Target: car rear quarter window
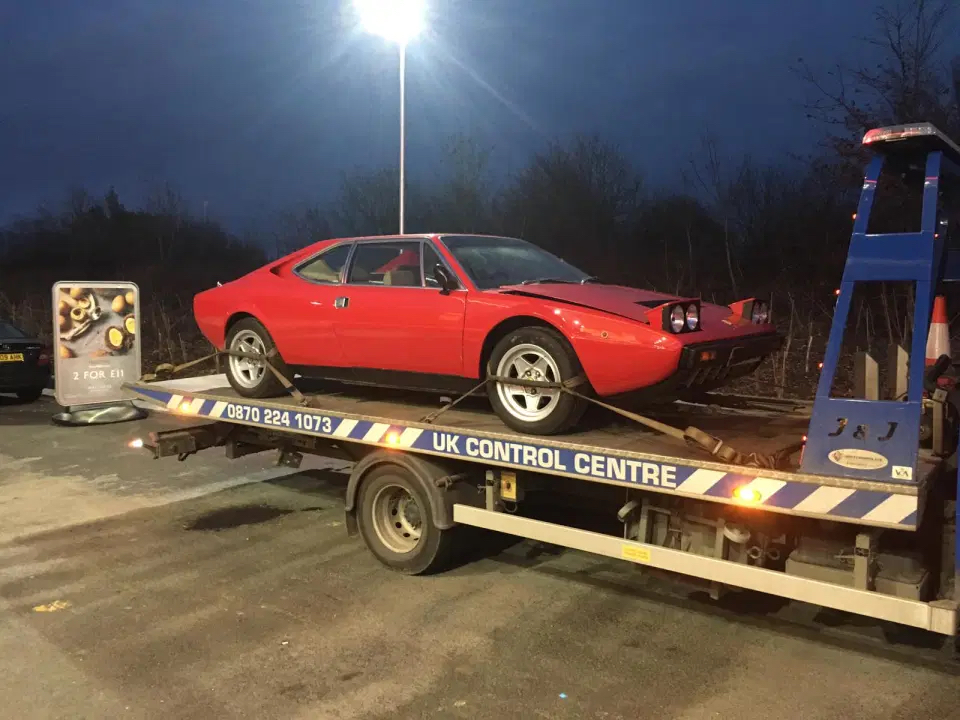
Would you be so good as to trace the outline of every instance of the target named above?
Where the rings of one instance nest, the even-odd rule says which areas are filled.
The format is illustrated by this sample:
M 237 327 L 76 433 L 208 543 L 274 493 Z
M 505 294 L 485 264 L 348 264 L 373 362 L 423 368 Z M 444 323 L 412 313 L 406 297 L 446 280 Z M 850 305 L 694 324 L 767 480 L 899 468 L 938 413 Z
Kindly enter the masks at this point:
M 339 283 L 343 268 L 349 256 L 351 244 L 344 243 L 321 253 L 297 268 L 296 272 L 302 277 L 315 282 L 334 283 Z

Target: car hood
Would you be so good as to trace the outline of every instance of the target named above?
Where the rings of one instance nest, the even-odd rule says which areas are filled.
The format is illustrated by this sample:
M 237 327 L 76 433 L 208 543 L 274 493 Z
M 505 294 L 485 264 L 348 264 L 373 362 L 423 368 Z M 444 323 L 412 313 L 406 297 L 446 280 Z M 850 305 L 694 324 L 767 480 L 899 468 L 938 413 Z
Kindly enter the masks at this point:
M 502 293 L 560 301 L 602 311 L 643 322 L 647 322 L 647 311 L 669 301 L 679 299 L 678 296 L 633 288 L 595 283 L 579 284 L 551 283 L 505 286 L 498 290 Z
M 582 284 L 545 283 L 508 286 L 497 289 L 499 293 L 551 300 L 575 305 L 612 314 L 646 324 L 650 323 L 647 313 L 653 308 L 672 301 L 692 299 L 688 296 L 681 296 L 621 286 L 592 283 Z M 729 307 L 701 301 L 701 318 L 702 330 L 685 337 L 690 341 L 704 342 L 729 337 L 774 332 L 772 325 L 743 325 L 724 322 L 732 315 Z

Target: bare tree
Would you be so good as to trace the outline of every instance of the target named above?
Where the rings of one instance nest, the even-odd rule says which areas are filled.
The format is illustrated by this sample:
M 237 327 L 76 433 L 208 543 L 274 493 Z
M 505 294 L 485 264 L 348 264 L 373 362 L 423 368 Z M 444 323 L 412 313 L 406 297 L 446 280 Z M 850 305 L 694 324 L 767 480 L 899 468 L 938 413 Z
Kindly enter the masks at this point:
M 306 204 L 283 212 L 277 217 L 276 224 L 272 232 L 275 255 L 279 257 L 319 241 L 333 237 L 334 233 L 332 229 L 326 211 L 315 205 Z
M 588 259 L 597 273 L 601 262 L 614 267 L 620 261 L 614 255 L 623 239 L 629 236 L 629 226 L 637 211 L 641 197 L 642 181 L 623 154 L 615 147 L 594 136 L 579 136 L 567 145 L 552 144 L 546 151 L 536 154 L 528 165 L 516 175 L 498 198 L 497 207 L 507 230 L 513 234 L 522 235 L 572 259 Z
M 953 0 L 896 0 L 880 7 L 875 13 L 876 32 L 864 40 L 871 52 L 881 57 L 874 67 L 848 68 L 839 64 L 822 76 L 800 58 L 796 70 L 813 90 L 813 100 L 807 104 L 808 116 L 828 127 L 827 146 L 841 156 L 860 160 L 860 141 L 864 133 L 872 127 L 915 122 L 931 122 L 948 133 L 956 133 L 960 128 L 960 121 L 944 54 L 944 39 L 949 36 L 949 25 L 954 9 Z
M 733 294 L 738 295 L 738 271 L 736 266 L 734 244 L 743 244 L 744 231 L 748 225 L 744 217 L 738 218 L 735 211 L 739 204 L 741 211 L 747 206 L 747 200 L 757 191 L 753 176 L 753 167 L 748 156 L 731 174 L 725 170 L 716 139 L 710 136 L 703 136 L 699 155 L 688 160 L 687 169 L 682 173 L 685 183 L 697 192 L 705 195 L 708 204 L 723 229 L 724 258 Z
M 429 199 L 428 216 L 425 220 L 432 229 L 453 232 L 490 232 L 494 225 L 491 215 L 491 194 L 488 172 L 491 149 L 464 135 L 454 135 L 444 145 L 444 155 L 440 165 L 444 169 L 438 186 L 434 188 Z
M 340 192 L 331 214 L 339 235 L 381 235 L 392 234 L 398 232 L 399 204 L 399 196 L 398 173 L 391 167 L 371 172 L 357 171 L 353 173 L 346 173 L 342 176 Z M 411 199 L 409 192 L 406 200 L 409 204 Z

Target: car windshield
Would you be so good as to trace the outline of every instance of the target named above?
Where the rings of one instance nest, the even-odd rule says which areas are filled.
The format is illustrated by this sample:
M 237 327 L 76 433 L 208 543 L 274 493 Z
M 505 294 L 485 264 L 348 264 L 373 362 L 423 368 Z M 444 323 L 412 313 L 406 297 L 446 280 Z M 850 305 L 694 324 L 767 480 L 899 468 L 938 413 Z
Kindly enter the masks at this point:
M 2 320 L 0 320 L 0 338 L 15 339 L 21 339 L 27 337 L 25 333 L 10 323 Z
M 526 241 L 516 238 L 473 236 L 442 236 L 442 241 L 479 289 L 490 289 L 504 286 L 545 282 L 578 283 L 586 282 L 592 279 L 589 275 L 559 258 Z

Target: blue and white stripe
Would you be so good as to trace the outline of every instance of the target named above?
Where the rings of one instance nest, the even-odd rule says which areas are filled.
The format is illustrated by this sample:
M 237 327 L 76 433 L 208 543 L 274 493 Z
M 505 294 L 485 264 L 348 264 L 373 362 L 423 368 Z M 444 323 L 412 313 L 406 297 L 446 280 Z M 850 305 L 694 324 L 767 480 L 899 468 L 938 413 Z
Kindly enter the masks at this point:
M 467 460 L 522 470 L 531 470 L 608 483 L 635 487 L 708 501 L 743 504 L 775 512 L 904 529 L 916 529 L 920 497 L 918 488 L 892 484 L 890 490 L 858 489 L 855 483 L 841 479 L 842 486 L 831 484 L 837 480 L 809 475 L 772 477 L 749 474 L 744 468 L 714 464 L 713 468 L 699 467 L 700 463 L 685 465 L 684 458 L 650 459 L 635 453 L 620 453 L 610 450 L 586 452 L 583 448 L 545 438 L 492 436 L 455 427 L 418 427 L 372 419 L 362 419 L 311 409 L 288 406 L 280 408 L 243 399 L 231 400 L 184 394 L 134 383 L 128 387 L 143 398 L 179 413 L 290 432 L 302 433 Z M 620 468 L 619 474 L 604 474 L 603 468 Z M 491 454 L 498 444 L 501 456 Z M 747 504 L 738 499 L 752 498 Z M 632 474 L 624 474 L 628 465 Z

